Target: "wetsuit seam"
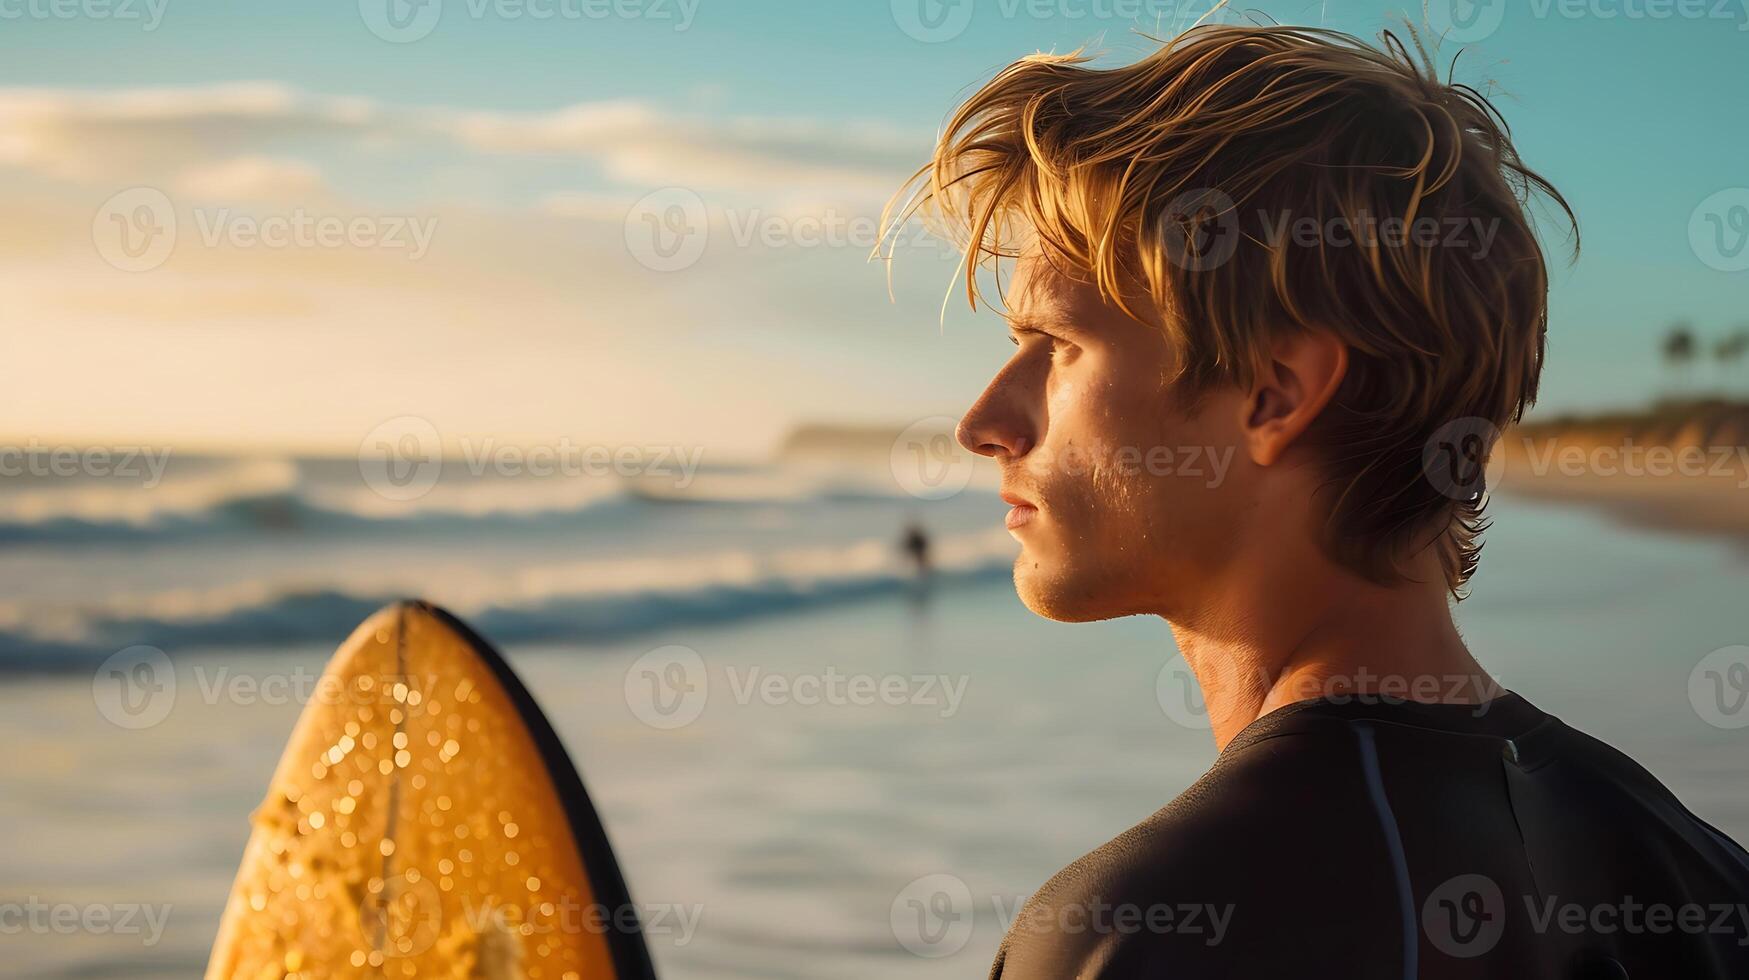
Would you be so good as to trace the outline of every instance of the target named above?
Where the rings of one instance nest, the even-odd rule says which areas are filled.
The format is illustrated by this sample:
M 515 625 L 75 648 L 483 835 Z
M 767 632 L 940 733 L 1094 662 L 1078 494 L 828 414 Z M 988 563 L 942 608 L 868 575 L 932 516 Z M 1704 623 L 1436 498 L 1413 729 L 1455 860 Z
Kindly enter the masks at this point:
M 1364 781 L 1390 857 L 1397 890 L 1403 954 L 1403 975 L 1406 980 L 1414 980 L 1418 975 L 1418 933 L 1406 856 L 1399 828 L 1384 789 L 1374 730 L 1370 722 L 1356 722 L 1351 724 L 1359 743 Z
M 1520 857 L 1535 894 L 1536 901 L 1540 904 L 1545 900 L 1545 893 L 1525 830 L 1525 822 L 1519 814 L 1519 802 L 1514 793 L 1513 788 L 1512 764 L 1502 758 L 1500 765 L 1500 772 L 1507 813 L 1511 818 L 1518 840 Z

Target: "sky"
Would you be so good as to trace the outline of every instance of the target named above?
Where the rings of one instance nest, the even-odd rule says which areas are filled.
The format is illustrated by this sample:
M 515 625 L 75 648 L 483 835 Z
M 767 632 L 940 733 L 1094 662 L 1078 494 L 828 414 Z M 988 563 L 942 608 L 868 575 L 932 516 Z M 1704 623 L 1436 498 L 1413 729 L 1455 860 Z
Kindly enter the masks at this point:
M 1086 46 L 1118 64 L 1201 16 L 1210 4 L 1155 0 L 362 0 L 322 4 L 275 0 L 0 0 L 0 196 L 11 227 L 0 238 L 0 351 L 14 367 L 0 400 L 0 441 L 349 454 L 386 420 L 416 417 L 455 439 L 708 446 L 725 453 L 764 453 L 798 422 L 894 424 L 961 412 L 1009 351 L 998 319 L 944 303 L 956 257 L 916 233 L 903 238 L 892 271 L 867 261 L 880 204 L 922 160 L 956 101 L 1023 54 Z M 1522 156 L 1564 192 L 1579 214 L 1585 251 L 1572 266 L 1555 223 L 1550 350 L 1539 411 L 1553 412 L 1645 403 L 1670 385 L 1655 352 L 1664 329 L 1684 319 L 1706 340 L 1749 322 L 1749 100 L 1749 0 L 1438 0 L 1398 3 L 1294 1 L 1224 8 L 1219 18 L 1327 26 L 1369 38 L 1408 19 L 1443 29 L 1457 78 L 1490 92 L 1513 127 Z

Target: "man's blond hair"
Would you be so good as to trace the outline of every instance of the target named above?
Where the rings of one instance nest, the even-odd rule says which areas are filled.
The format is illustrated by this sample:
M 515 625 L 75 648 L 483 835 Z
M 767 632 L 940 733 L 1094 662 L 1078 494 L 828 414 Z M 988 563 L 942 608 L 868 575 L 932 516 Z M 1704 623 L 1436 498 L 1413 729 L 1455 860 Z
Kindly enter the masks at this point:
M 1307 436 L 1324 463 L 1325 547 L 1340 563 L 1377 582 L 1397 581 L 1404 556 L 1423 547 L 1437 547 L 1448 588 L 1458 595 L 1478 563 L 1485 496 L 1478 479 L 1457 488 L 1426 471 L 1430 441 L 1453 424 L 1494 431 L 1519 419 L 1535 398 L 1545 347 L 1548 273 L 1526 206 L 1538 192 L 1553 200 L 1578 235 L 1571 210 L 1555 188 L 1520 161 L 1503 118 L 1478 90 L 1440 80 L 1430 56 L 1411 31 L 1414 50 L 1387 31 L 1380 50 L 1342 33 L 1307 28 L 1208 26 L 1190 29 L 1138 63 L 1106 70 L 1089 68 L 1083 55 L 1034 55 L 1010 65 L 955 111 L 933 155 L 882 221 L 889 228 L 923 209 L 966 251 L 965 289 L 974 309 L 979 301 L 979 269 L 1031 247 L 1092 279 L 1106 298 L 1136 316 L 1127 299 L 1141 290 L 1157 307 L 1179 357 L 1172 388 L 1189 405 L 1212 386 L 1251 384 L 1273 337 L 1296 331 L 1331 331 L 1350 348 L 1347 375 Z

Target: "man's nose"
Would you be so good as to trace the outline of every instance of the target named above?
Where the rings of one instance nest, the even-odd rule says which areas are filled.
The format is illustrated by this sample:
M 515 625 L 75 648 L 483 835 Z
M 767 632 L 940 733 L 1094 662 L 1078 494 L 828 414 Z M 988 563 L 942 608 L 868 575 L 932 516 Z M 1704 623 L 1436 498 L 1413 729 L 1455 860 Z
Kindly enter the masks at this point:
M 1037 443 L 1035 426 L 1030 414 L 1020 402 L 1016 389 L 998 378 L 966 413 L 956 428 L 956 440 L 968 451 L 991 458 L 1010 459 L 1023 456 Z

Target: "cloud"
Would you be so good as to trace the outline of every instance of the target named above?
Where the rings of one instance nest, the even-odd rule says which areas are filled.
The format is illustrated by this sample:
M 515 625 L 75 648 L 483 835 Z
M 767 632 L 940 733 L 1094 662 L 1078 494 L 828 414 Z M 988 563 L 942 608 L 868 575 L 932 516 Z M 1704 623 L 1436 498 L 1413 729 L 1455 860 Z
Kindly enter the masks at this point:
M 209 164 L 200 164 L 183 171 L 174 184 L 176 192 L 191 198 L 212 201 L 284 202 L 288 201 L 309 202 L 326 196 L 326 185 L 319 170 L 312 165 L 301 161 L 250 155 L 220 160 Z
M 240 82 L 195 87 L 94 90 L 0 88 L 0 163 L 61 179 L 81 181 L 118 180 L 157 182 L 177 171 L 221 157 L 259 152 L 260 147 L 284 142 L 357 138 L 370 130 L 382 108 L 366 99 L 309 96 L 277 83 Z
M 645 189 L 675 184 L 703 191 L 754 194 L 805 192 L 859 200 L 885 194 L 928 151 L 928 137 L 877 123 L 774 118 L 688 115 L 634 99 L 581 103 L 540 112 L 469 111 L 440 106 L 396 106 L 365 98 L 320 96 L 272 82 L 237 82 L 202 86 L 108 90 L 0 88 L 0 163 L 61 180 L 154 183 L 219 177 L 258 190 L 283 190 L 303 177 L 263 164 L 292 146 L 300 157 L 368 150 L 377 154 L 432 147 L 491 157 L 531 160 L 566 158 L 589 162 L 607 182 Z
M 446 127 L 460 142 L 479 151 L 508 155 L 562 155 L 597 160 L 609 176 L 622 183 L 651 187 L 672 184 L 703 190 L 752 191 L 830 189 L 853 196 L 890 192 L 899 176 L 916 163 L 929 144 L 892 128 L 871 124 L 836 124 L 804 119 L 743 118 L 713 119 L 666 113 L 641 102 L 621 101 L 577 105 L 550 112 L 526 114 L 477 113 L 456 117 Z

